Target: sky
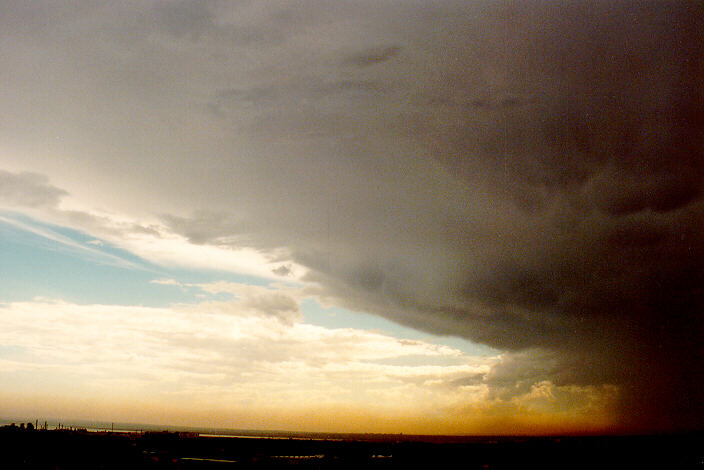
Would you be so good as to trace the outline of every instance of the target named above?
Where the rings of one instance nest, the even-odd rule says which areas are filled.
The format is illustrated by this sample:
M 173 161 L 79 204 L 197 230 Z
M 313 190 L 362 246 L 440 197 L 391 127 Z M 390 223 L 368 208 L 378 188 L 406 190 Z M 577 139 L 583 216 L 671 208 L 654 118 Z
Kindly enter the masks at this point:
M 84 419 L 173 425 L 304 431 L 469 434 L 641 433 L 701 430 L 703 421 L 704 189 L 704 8 L 695 2 L 541 2 L 361 0 L 247 1 L 3 2 L 0 6 L 0 411 L 0 417 Z

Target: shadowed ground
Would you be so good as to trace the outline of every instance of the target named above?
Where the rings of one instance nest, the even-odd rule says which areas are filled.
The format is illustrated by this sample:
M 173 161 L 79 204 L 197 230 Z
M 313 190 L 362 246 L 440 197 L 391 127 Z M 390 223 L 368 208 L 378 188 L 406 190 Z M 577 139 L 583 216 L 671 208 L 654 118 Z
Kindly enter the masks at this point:
M 704 442 L 699 434 L 657 436 L 565 437 L 481 437 L 381 436 L 360 435 L 357 440 L 200 437 L 193 434 L 158 432 L 136 433 L 103 433 L 79 431 L 33 431 L 0 427 L 0 449 L 2 453 L 2 468 L 43 469 L 112 469 L 165 468 L 172 469 L 223 468 L 278 468 L 292 466 L 303 469 L 350 468 L 418 468 L 519 469 L 523 468 L 572 469 L 648 468 L 687 469 L 704 468 Z

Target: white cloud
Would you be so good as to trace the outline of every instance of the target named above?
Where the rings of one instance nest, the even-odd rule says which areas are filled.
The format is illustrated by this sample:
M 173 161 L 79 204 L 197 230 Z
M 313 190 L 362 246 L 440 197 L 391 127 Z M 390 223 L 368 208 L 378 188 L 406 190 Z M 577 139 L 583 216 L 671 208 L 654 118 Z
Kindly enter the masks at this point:
M 12 224 L 22 229 L 97 256 L 134 267 L 134 264 L 93 248 L 101 246 L 106 242 L 156 264 L 167 266 L 194 269 L 216 270 L 254 276 L 266 279 L 296 282 L 309 271 L 304 267 L 289 260 L 286 251 L 282 249 L 264 251 L 244 246 L 236 247 L 229 245 L 198 244 L 181 235 L 174 233 L 167 227 L 150 217 L 140 218 L 92 208 L 70 198 L 57 208 L 52 207 L 33 210 L 32 215 L 48 222 L 86 232 L 101 239 L 88 241 L 89 246 L 74 241 L 37 224 L 32 225 L 4 217 L 0 221 Z M 285 276 L 281 269 L 283 261 L 286 266 Z
M 502 357 L 474 357 L 447 346 L 395 338 L 382 333 L 350 328 L 326 328 L 301 322 L 300 317 L 287 317 L 285 322 L 268 307 L 250 302 L 252 292 L 286 295 L 271 289 L 242 286 L 242 296 L 228 302 L 207 302 L 163 308 L 108 305 L 81 305 L 59 301 L 40 300 L 0 305 L 0 348 L 13 352 L 0 359 L 0 379 L 5 385 L 2 396 L 17 401 L 27 393 L 34 397 L 36 406 L 44 406 L 62 396 L 68 409 L 87 396 L 97 406 L 110 411 L 130 403 L 157 403 L 172 410 L 164 420 L 174 422 L 183 418 L 175 410 L 184 405 L 200 420 L 209 413 L 248 409 L 248 415 L 263 427 L 292 426 L 280 416 L 302 414 L 333 415 L 344 409 L 397 419 L 403 429 L 430 432 L 430 420 L 446 432 L 485 429 L 502 430 L 491 416 L 523 410 L 532 413 L 557 413 L 572 420 L 586 409 L 603 414 L 604 390 L 557 387 L 548 382 L 537 383 L 523 395 L 504 400 L 493 397 L 486 379 Z M 155 405 L 149 405 L 147 413 L 153 412 Z M 234 428 L 244 424 L 228 422 Z M 468 420 L 463 426 L 458 417 Z
M 183 284 L 173 279 L 155 279 L 150 281 L 150 283 L 154 284 L 163 285 L 170 285 L 174 286 L 183 287 Z
M 389 392 L 405 387 L 404 379 L 419 375 L 441 379 L 459 373 L 485 371 L 493 359 L 469 357 L 454 349 L 418 341 L 406 342 L 379 333 L 353 329 L 330 329 L 299 322 L 282 323 L 270 315 L 267 307 L 260 312 L 246 298 L 232 302 L 215 302 L 159 308 L 105 305 L 79 305 L 57 301 L 42 301 L 15 303 L 0 306 L 0 345 L 19 351 L 15 356 L 0 363 L 4 383 L 13 383 L 12 390 L 21 391 L 22 381 L 10 380 L 14 374 L 41 374 L 44 369 L 52 371 L 45 386 L 54 388 L 51 375 L 67 374 L 78 384 L 95 392 L 108 388 L 122 387 L 116 384 L 124 380 L 158 396 L 183 393 L 208 395 L 216 390 L 231 398 L 254 394 L 263 402 L 285 405 L 292 399 L 299 405 L 310 403 L 310 395 L 326 395 L 326 401 L 344 405 L 351 401 L 363 405 L 380 385 Z M 424 365 L 424 361 L 438 356 L 454 359 L 463 364 L 445 367 Z M 413 355 L 416 366 L 383 365 L 377 361 Z M 364 391 L 358 398 L 350 398 L 350 387 Z M 364 384 L 374 384 L 366 392 Z
M 135 254 L 158 264 L 199 269 L 221 270 L 271 279 L 280 278 L 272 270 L 278 265 L 278 261 L 265 253 L 247 247 L 237 248 L 194 244 L 184 237 L 164 231 L 157 235 L 145 233 L 123 233 L 111 242 Z

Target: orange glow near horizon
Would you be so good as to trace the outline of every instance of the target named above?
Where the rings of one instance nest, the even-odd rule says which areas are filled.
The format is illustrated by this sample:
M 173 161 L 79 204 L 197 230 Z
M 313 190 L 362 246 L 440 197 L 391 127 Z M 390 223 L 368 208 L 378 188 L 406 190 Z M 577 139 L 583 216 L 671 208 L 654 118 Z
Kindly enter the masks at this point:
M 157 308 L 36 301 L 0 306 L 0 319 L 8 327 L 0 333 L 0 340 L 14 344 L 17 351 L 34 350 L 33 354 L 0 360 L 5 385 L 0 394 L 0 416 L 31 420 L 49 418 L 128 422 L 174 426 L 324 432 L 432 434 L 562 434 L 607 431 L 615 422 L 613 408 L 619 391 L 613 386 L 557 386 L 546 380 L 519 389 L 493 386 L 485 379 L 506 360 L 503 356 L 474 356 L 452 348 L 421 341 L 402 340 L 377 332 L 359 329 L 333 329 L 307 324 L 298 319 L 284 321 L 247 310 L 247 298 L 226 302 Z M 62 324 L 60 332 L 51 325 Z
M 94 397 L 83 398 L 55 396 L 51 397 L 32 396 L 14 397 L 3 392 L 0 413 L 19 421 L 49 420 L 116 422 L 163 426 L 167 428 L 188 427 L 221 429 L 262 430 L 300 432 L 359 433 L 438 435 L 560 435 L 603 434 L 615 431 L 614 418 L 604 410 L 585 416 L 528 412 L 511 413 L 507 411 L 493 414 L 488 410 L 481 414 L 459 416 L 447 414 L 429 417 L 416 410 L 398 410 L 394 413 L 372 412 L 362 407 L 305 407 L 254 409 L 243 407 L 222 408 L 205 406 L 183 409 L 178 405 L 156 401 L 102 401 Z

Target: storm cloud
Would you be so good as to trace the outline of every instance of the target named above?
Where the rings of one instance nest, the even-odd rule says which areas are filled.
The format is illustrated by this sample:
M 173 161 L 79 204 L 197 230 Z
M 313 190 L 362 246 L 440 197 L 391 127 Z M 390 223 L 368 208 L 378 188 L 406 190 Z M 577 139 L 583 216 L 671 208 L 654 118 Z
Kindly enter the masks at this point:
M 270 3 L 220 3 L 211 8 L 185 2 L 156 4 L 140 12 L 114 5 L 58 12 L 50 5 L 31 13 L 25 6 L 5 6 L 2 55 L 12 93 L 1 95 L 5 114 L 0 120 L 4 165 L 52 175 L 50 181 L 79 199 L 136 217 L 150 217 L 196 244 L 252 248 L 307 269 L 304 279 L 320 298 L 430 332 L 459 336 L 511 352 L 510 360 L 485 379 L 502 395 L 518 384 L 525 389 L 548 380 L 558 385 L 614 385 L 622 387 L 621 426 L 629 430 L 700 428 L 704 415 L 699 394 L 704 383 L 701 341 L 704 275 L 704 52 L 702 7 L 691 3 L 647 4 L 600 2 L 449 2 L 361 2 L 353 9 L 340 2 Z M 38 203 L 49 203 L 63 194 L 27 174 L 27 187 L 41 185 Z
M 61 198 L 67 194 L 65 191 L 55 187 L 50 184 L 48 178 L 44 175 L 26 172 L 18 174 L 0 170 L 0 206 L 11 208 L 20 207 L 27 207 L 31 208 L 42 207 L 53 207 L 57 205 Z

